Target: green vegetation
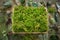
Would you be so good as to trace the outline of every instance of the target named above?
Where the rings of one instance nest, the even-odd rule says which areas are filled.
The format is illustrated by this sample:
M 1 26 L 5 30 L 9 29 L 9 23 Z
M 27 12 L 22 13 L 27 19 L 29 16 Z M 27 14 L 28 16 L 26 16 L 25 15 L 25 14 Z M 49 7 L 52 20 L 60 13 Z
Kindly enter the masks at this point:
M 50 40 L 55 40 L 59 39 L 57 35 L 52 35 L 50 38 Z
M 56 8 L 50 7 L 48 9 L 49 14 L 50 13 L 55 13 L 56 12 Z
M 7 29 L 5 24 L 6 22 L 6 18 L 5 20 L 6 14 L 4 9 L 2 9 L 0 13 L 0 40 L 8 40 L 7 33 Z
M 39 7 L 25 7 L 21 6 L 18 6 L 14 7 L 14 13 L 12 15 L 12 27 L 14 32 L 46 32 L 48 28 L 48 22 L 47 17 L 47 13 L 44 7 L 43 6 Z

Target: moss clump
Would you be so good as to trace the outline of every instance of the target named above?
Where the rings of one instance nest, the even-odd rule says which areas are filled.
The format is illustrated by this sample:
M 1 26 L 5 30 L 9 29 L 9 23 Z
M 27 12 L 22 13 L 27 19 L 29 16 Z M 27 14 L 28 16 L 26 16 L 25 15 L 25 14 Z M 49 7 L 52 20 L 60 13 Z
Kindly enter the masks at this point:
M 55 13 L 56 12 L 56 8 L 52 7 L 48 7 L 48 12 L 51 13 Z
M 12 27 L 14 32 L 46 32 L 48 28 L 48 25 L 47 27 L 48 24 L 47 17 L 47 13 L 44 7 L 42 6 L 38 8 L 39 7 L 25 7 L 21 6 L 17 6 L 15 7 L 14 8 L 14 13 L 12 15 Z

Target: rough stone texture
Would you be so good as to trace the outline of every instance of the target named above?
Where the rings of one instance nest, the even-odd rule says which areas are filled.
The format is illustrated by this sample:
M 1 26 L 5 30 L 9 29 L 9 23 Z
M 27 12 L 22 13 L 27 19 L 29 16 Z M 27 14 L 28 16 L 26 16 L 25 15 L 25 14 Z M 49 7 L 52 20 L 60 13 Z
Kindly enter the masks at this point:
M 0 0 L 0 5 L 1 7 L 3 3 L 7 1 L 8 0 Z

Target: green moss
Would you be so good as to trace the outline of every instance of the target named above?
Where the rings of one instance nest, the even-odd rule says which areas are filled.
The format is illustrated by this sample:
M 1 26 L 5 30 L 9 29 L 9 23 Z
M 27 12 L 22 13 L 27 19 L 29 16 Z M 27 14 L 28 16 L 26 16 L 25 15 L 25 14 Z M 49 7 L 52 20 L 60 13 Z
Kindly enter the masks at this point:
M 50 13 L 55 13 L 56 12 L 56 8 L 50 7 L 48 9 L 49 14 Z
M 48 27 L 47 24 L 48 26 L 47 13 L 44 7 L 43 6 L 38 8 L 36 7 L 25 7 L 21 6 L 18 6 L 14 7 L 14 13 L 12 15 L 12 25 L 13 31 L 18 32 L 46 32 L 48 28 Z

